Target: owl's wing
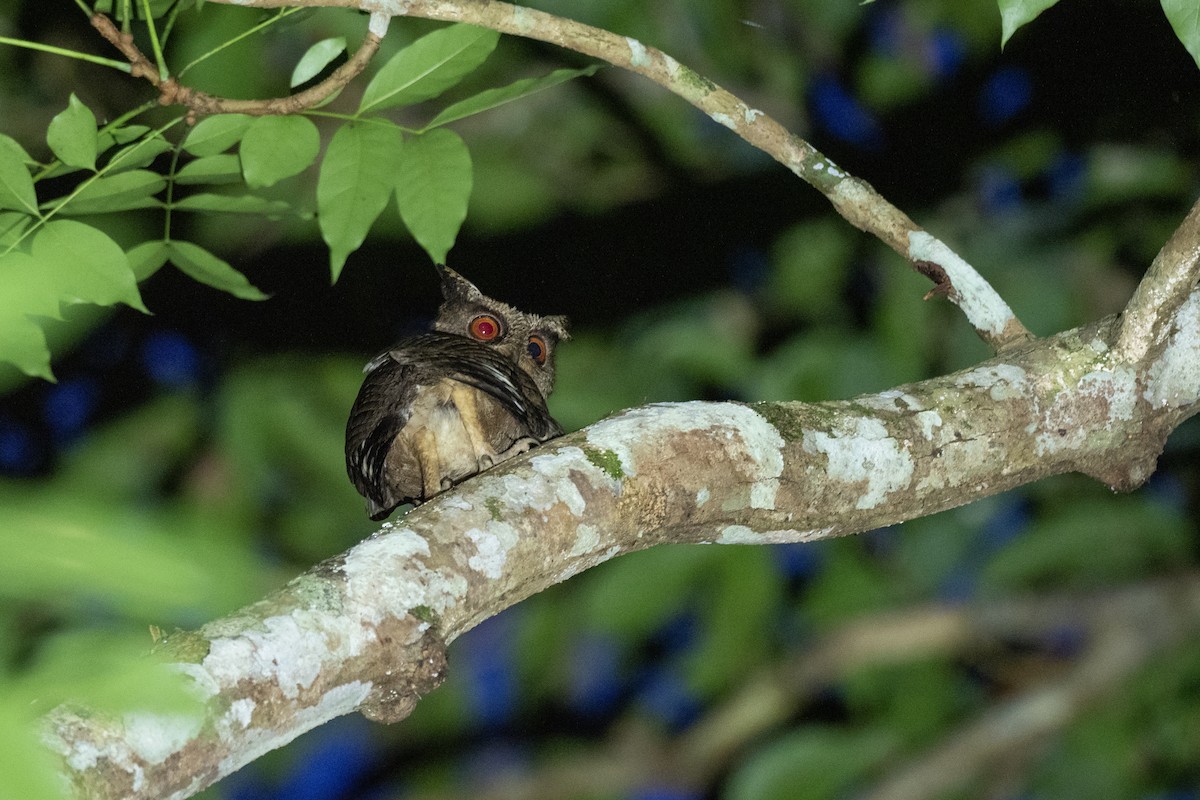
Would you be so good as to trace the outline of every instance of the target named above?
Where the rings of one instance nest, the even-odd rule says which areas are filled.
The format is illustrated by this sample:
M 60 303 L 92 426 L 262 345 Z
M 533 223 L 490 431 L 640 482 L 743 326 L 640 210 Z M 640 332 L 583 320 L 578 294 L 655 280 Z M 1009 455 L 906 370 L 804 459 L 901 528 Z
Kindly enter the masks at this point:
M 412 403 L 421 388 L 445 379 L 452 379 L 471 386 L 490 395 L 519 422 L 526 434 L 543 442 L 564 432 L 549 413 L 545 399 L 531 377 L 495 350 L 465 337 L 439 333 L 408 337 L 370 361 L 364 369 L 366 376 L 347 421 L 345 454 L 348 475 L 360 494 L 366 497 L 372 519 L 381 519 L 409 498 L 394 497 L 385 474 L 385 463 L 393 442 L 410 419 Z
M 378 358 L 372 361 L 347 422 L 345 451 L 347 472 L 356 489 L 368 500 L 368 511 L 372 519 L 381 518 L 406 499 L 393 497 L 385 475 L 384 466 L 391 445 L 411 416 L 411 405 L 420 385 L 414 379 L 414 370 L 391 360 Z
M 462 336 L 432 332 L 406 340 L 372 361 L 368 367 L 383 359 L 414 368 L 421 373 L 436 367 L 438 377 L 447 377 L 469 385 L 491 396 L 520 423 L 530 436 L 542 441 L 564 434 L 563 430 L 550 414 L 544 397 L 531 377 L 510 360 L 492 348 Z

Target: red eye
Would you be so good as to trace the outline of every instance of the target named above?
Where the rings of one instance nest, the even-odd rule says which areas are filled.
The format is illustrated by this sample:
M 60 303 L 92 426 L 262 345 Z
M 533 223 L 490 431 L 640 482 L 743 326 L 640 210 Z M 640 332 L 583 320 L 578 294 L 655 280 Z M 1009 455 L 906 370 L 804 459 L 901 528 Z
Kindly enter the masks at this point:
M 533 360 L 539 365 L 544 365 L 547 356 L 545 343 L 541 336 L 534 335 L 529 338 L 527 346 L 528 351 Z
M 478 340 L 485 342 L 495 340 L 500 334 L 502 330 L 501 324 L 498 319 L 490 315 L 480 315 L 471 320 L 468 327 L 469 332 L 472 337 Z

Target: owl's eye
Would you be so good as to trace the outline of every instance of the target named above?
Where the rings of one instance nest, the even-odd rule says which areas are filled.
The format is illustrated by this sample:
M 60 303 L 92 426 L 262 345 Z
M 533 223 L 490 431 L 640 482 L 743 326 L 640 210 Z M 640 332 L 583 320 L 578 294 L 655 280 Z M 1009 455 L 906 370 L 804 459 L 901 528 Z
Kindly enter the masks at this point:
M 495 339 L 502 333 L 502 327 L 500 322 L 496 317 L 484 314 L 475 317 L 468 325 L 468 330 L 471 336 L 477 340 L 487 342 Z
M 546 347 L 543 338 L 537 335 L 533 335 L 528 339 L 527 349 L 533 360 L 539 365 L 544 365 L 546 358 Z

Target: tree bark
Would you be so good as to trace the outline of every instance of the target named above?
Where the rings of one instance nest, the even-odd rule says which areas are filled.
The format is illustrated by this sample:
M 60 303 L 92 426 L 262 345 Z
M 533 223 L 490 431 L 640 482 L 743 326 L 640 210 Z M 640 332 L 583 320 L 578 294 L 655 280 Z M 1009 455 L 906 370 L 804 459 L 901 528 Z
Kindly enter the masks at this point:
M 866 530 L 945 510 L 1050 475 L 1078 471 L 1095 476 L 1117 489 L 1133 489 L 1149 476 L 1168 433 L 1200 407 L 1200 297 L 1194 292 L 1179 306 L 1158 354 L 1136 363 L 1117 360 L 1112 347 L 1123 329 L 1117 317 L 1035 342 L 961 372 L 846 401 L 818 403 L 669 403 L 628 410 L 488 471 L 410 513 L 345 553 L 318 565 L 263 601 L 168 642 L 164 651 L 191 680 L 206 705 L 202 719 L 138 713 L 112 720 L 64 707 L 46 718 L 47 739 L 64 760 L 80 795 L 98 798 L 184 798 L 324 721 L 357 710 L 384 722 L 401 719 L 443 679 L 447 644 L 491 615 L 605 560 L 663 542 L 752 543 L 809 541 Z

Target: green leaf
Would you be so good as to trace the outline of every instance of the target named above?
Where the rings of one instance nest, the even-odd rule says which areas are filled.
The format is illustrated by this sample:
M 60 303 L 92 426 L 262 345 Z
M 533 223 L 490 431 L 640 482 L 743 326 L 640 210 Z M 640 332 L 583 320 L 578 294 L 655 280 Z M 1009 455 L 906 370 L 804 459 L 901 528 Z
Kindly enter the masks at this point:
M 1012 35 L 1021 27 L 1034 19 L 1044 11 L 1056 4 L 1059 0 L 997 0 L 1002 18 L 1002 38 L 1001 47 L 1003 48 Z
M 730 776 L 727 790 L 722 796 L 728 800 L 791 800 L 801 795 L 807 800 L 824 800 L 852 795 L 851 788 L 863 782 L 869 771 L 883 763 L 895 748 L 895 737 L 887 730 L 850 731 L 812 726 L 807 726 L 797 731 L 785 735 L 750 755 Z M 798 796 L 797 787 L 804 787 Z
M 196 159 L 183 166 L 176 174 L 175 179 L 176 183 L 185 185 L 200 184 L 211 184 L 216 185 L 242 182 L 242 173 L 239 155 L 233 154 L 217 154 Z
M 435 263 L 443 263 L 466 216 L 472 184 L 472 164 L 467 146 L 458 135 L 447 129 L 437 129 L 412 137 L 405 144 L 396 181 L 396 196 L 401 217 L 416 241 L 425 249 Z
M 391 124 L 350 124 L 340 127 L 331 140 L 320 168 L 317 186 L 318 223 L 324 240 L 329 247 L 332 280 L 336 281 L 349 254 L 361 246 L 372 224 L 385 207 L 395 184 L 404 144 L 399 128 Z
M 50 369 L 50 356 L 45 336 L 40 325 L 27 315 L 36 315 L 56 318 L 60 316 L 57 287 L 51 279 L 49 273 L 28 254 L 16 250 L 0 256 L 0 285 L 4 286 L 4 291 L 0 293 L 0 360 L 11 363 L 27 375 L 53 380 L 53 375 Z
M 450 105 L 432 119 L 423 130 L 427 130 L 495 108 L 560 84 L 578 77 L 594 75 L 603 65 L 596 64 L 582 69 L 558 69 L 543 77 L 521 79 L 506 86 L 487 90 L 471 97 Z
M 146 167 L 160 155 L 173 149 L 173 145 L 158 135 L 151 138 L 138 141 L 124 147 L 113 155 L 108 163 L 107 172 L 111 175 L 115 172 Z
M 34 218 L 25 214 L 9 211 L 0 211 L 0 252 L 17 242 Z
M 139 283 L 157 272 L 166 262 L 169 258 L 168 242 L 160 240 L 152 240 L 138 245 L 130 249 L 126 253 L 132 272 Z
M 0 596 L 61 605 L 93 605 L 101 597 L 106 607 L 153 618 L 183 610 L 217 606 L 229 588 L 216 579 L 221 573 L 212 546 L 206 543 L 184 540 L 170 533 L 172 527 L 162 515 L 135 510 L 134 504 L 114 504 L 109 497 L 93 496 L 79 487 L 40 489 L 0 486 L 0 551 L 6 554 L 0 565 Z M 227 563 L 237 568 L 244 555 L 231 549 L 226 541 Z
M 169 260 L 182 271 L 197 281 L 229 293 L 241 299 L 252 300 L 264 300 L 269 297 L 252 285 L 245 277 L 226 262 L 194 243 L 179 241 L 172 241 L 168 243 L 169 253 Z
M 150 130 L 149 126 L 136 124 L 121 127 L 113 130 L 110 134 L 115 144 L 128 144 L 140 139 Z
M 59 213 L 69 215 L 94 214 L 160 206 L 162 202 L 153 197 L 165 187 L 165 180 L 157 173 L 146 170 L 134 170 L 96 178 L 84 185 L 78 193 L 59 209 Z M 62 198 L 57 198 L 42 205 L 53 208 L 62 202 Z
M 92 111 L 72 94 L 67 108 L 55 116 L 49 123 L 46 137 L 47 143 L 58 159 L 69 166 L 94 170 L 98 144 L 96 119 Z
M 55 220 L 48 223 L 35 234 L 30 255 L 50 274 L 58 289 L 60 300 L 67 303 L 90 303 L 98 305 L 109 305 L 120 302 L 146 313 L 129 262 L 124 252 L 112 239 L 96 228 L 74 220 Z
M 1177 36 L 1191 55 L 1200 68 L 1200 7 L 1195 0 L 1161 0 L 1161 5 Z
M 1080 497 L 1077 502 L 1055 506 L 1037 519 L 1026 532 L 993 558 L 984 571 L 984 580 L 990 588 L 1004 590 L 1037 587 L 1095 586 L 1152 574 L 1154 569 L 1186 564 L 1190 538 L 1188 521 L 1178 514 L 1139 495 L 1125 497 Z
M 359 114 L 388 108 L 413 104 L 437 96 L 457 83 L 486 60 L 498 42 L 499 34 L 495 31 L 463 24 L 456 24 L 425 35 L 401 50 L 384 65 L 367 86 L 360 104 Z
M 31 165 L 36 163 L 32 158 L 25 150 L 20 143 L 8 135 L 0 134 L 0 151 L 6 150 L 15 155 L 18 160 L 27 165 Z
M 27 166 L 28 158 L 23 149 L 11 137 L 0 137 L 0 209 L 9 209 L 37 215 L 37 201 L 33 182 Z
M 196 156 L 209 156 L 224 152 L 239 141 L 252 122 L 252 118 L 243 114 L 224 114 L 207 117 L 200 121 L 188 134 L 182 144 L 184 150 Z
M 590 572 L 578 595 L 583 604 L 577 616 L 581 630 L 596 629 L 633 641 L 642 640 L 677 612 L 687 600 L 687 594 L 701 585 L 704 572 L 720 557 L 710 548 L 694 548 L 682 545 L 657 547 L 608 562 L 600 568 Z
M 0 695 L 6 698 L 0 705 L 0 746 L 5 755 L 5 768 L 0 771 L 0 797 L 28 800 L 63 800 L 67 797 L 61 775 L 61 763 L 41 741 L 38 726 L 30 719 L 27 705 L 8 698 L 10 694 L 8 685 L 0 685 Z
M 228 195 L 208 193 L 197 193 L 172 204 L 174 209 L 185 211 L 259 214 L 273 218 L 277 218 L 292 213 L 298 213 L 287 201 L 270 199 L 252 195 Z
M 30 706 L 45 713 L 60 703 L 79 703 L 96 710 L 117 713 L 139 710 L 176 714 L 200 711 L 201 705 L 194 693 L 188 691 L 188 679 L 164 661 L 146 657 L 152 643 L 146 632 L 118 633 L 111 630 L 75 629 L 53 635 L 42 643 L 17 692 L 32 695 Z M 197 729 L 201 720 L 195 719 Z
M 243 136 L 239 150 L 243 172 L 247 185 L 253 188 L 264 188 L 300 172 L 312 164 L 319 152 L 320 138 L 316 127 L 308 118 L 297 116 L 266 116 L 255 119 Z
M 345 37 L 336 37 L 322 40 L 314 44 L 308 49 L 294 68 L 290 81 L 290 87 L 294 88 L 316 77 L 325 67 L 346 50 L 346 42 Z
M 772 624 L 783 601 L 783 579 L 770 549 L 763 547 L 723 547 L 704 578 L 705 591 L 698 603 L 704 627 L 703 639 L 685 655 L 685 662 L 689 685 L 704 697 L 712 697 L 725 690 L 764 658 L 770 645 L 761 633 Z

